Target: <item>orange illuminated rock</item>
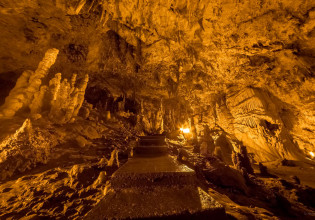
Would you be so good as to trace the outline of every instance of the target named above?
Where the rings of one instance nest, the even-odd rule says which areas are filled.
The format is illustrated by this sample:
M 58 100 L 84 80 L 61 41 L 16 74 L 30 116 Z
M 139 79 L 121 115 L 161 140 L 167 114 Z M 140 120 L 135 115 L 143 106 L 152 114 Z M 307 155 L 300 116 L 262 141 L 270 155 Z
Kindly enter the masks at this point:
M 60 50 L 54 49 L 49 49 L 45 54 L 44 59 L 40 62 L 36 71 L 34 72 L 29 70 L 24 72 L 17 82 L 15 88 L 13 88 L 9 95 L 6 99 L 5 104 L 1 106 L 0 113 L 0 117 L 13 117 L 17 111 L 24 107 L 28 107 L 33 99 L 35 93 L 38 92 L 42 82 L 42 80 L 47 74 L 50 67 L 54 64 L 58 54 Z

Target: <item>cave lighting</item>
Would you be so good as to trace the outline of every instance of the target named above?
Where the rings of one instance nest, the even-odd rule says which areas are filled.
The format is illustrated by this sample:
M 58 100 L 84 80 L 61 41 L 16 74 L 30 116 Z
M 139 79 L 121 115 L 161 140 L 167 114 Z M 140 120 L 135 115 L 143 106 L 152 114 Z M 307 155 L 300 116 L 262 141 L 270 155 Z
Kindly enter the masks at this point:
M 190 131 L 190 129 L 188 128 L 180 128 L 180 132 L 181 131 L 184 133 L 189 133 Z
M 315 156 L 314 152 L 309 152 L 309 154 L 310 154 L 313 159 Z

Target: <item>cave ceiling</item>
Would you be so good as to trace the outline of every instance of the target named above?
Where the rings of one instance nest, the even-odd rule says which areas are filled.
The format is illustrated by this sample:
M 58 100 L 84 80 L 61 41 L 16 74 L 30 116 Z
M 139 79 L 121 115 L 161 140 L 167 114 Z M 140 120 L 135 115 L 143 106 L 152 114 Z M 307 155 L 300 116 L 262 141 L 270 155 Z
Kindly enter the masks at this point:
M 60 52 L 55 64 L 51 69 L 51 75 L 61 71 L 66 77 L 76 73 L 82 77 L 85 73 L 90 75 L 89 87 L 96 86 L 107 90 L 114 96 L 132 97 L 139 101 L 144 100 L 163 100 L 167 102 L 175 98 L 189 104 L 189 110 L 195 115 L 205 111 L 221 114 L 237 118 L 240 111 L 250 114 L 250 110 L 259 111 L 263 116 L 258 121 L 265 120 L 269 123 L 284 126 L 304 145 L 310 146 L 314 145 L 315 109 L 315 80 L 314 76 L 315 66 L 315 2 L 311 0 L 219 0 L 161 0 L 157 1 L 143 0 L 109 0 L 105 1 L 95 0 L 63 0 L 47 1 L 43 0 L 31 1 L 5 0 L 0 3 L 0 21 L 2 26 L 0 48 L 0 80 L 10 87 L 25 69 L 35 69 L 47 49 L 58 48 Z M 258 101 L 254 101 L 254 107 L 238 107 L 239 103 L 233 103 L 240 94 L 254 94 Z M 220 126 L 227 131 L 235 129 L 235 120 L 232 129 L 229 123 L 219 122 Z M 306 134 L 309 140 L 302 140 Z M 226 107 L 228 114 L 223 113 Z
M 1 73 L 15 72 L 20 69 L 36 66 L 45 49 L 51 47 L 63 47 L 60 57 L 60 65 L 56 64 L 56 68 L 67 62 L 69 72 L 82 70 L 90 72 L 98 72 L 107 70 L 125 72 L 129 75 L 138 74 L 137 78 L 153 82 L 156 89 L 169 86 L 173 83 L 178 84 L 177 93 L 198 93 L 201 88 L 203 94 L 212 91 L 224 90 L 232 86 L 252 86 L 264 88 L 279 95 L 281 99 L 294 103 L 308 100 L 313 80 L 315 48 L 314 39 L 314 20 L 315 14 L 313 1 L 199 1 L 76 1 L 70 0 L 46 2 L 48 1 L 6 1 L 2 2 L 1 19 L 4 24 L 9 24 L 11 28 L 3 28 L 1 45 L 3 50 L 1 58 Z M 193 82 L 194 86 L 185 85 L 186 80 Z M 35 57 L 29 62 L 29 56 Z M 15 36 L 15 42 L 10 40 Z

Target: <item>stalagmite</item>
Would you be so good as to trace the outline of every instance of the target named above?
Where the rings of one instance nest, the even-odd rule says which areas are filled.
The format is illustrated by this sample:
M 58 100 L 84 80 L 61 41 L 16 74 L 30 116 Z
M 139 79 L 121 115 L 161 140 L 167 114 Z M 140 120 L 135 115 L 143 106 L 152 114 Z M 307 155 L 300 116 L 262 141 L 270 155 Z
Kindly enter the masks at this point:
M 68 122 L 73 121 L 76 116 L 77 116 L 79 111 L 82 106 L 84 99 L 85 90 L 88 82 L 88 75 L 84 75 L 86 76 L 78 87 L 75 86 L 76 78 L 76 73 L 72 77 L 70 83 L 65 78 L 61 83 L 61 74 L 58 73 L 49 83 L 51 102 L 50 110 L 49 115 L 50 120 L 56 123 L 61 124 Z
M 89 80 L 89 76 L 86 74 L 81 84 L 78 88 L 78 92 L 77 101 L 74 107 L 74 109 L 73 116 L 77 116 L 80 109 L 82 105 L 83 104 L 85 91 Z
M 53 105 L 52 102 L 56 100 L 57 98 L 58 93 L 60 88 L 61 77 L 61 73 L 57 73 L 54 78 L 49 81 L 49 89 L 51 98 L 51 105 Z
M 117 166 L 119 167 L 119 161 L 118 157 L 119 151 L 116 147 L 111 153 L 110 159 L 107 161 L 107 166 L 111 166 L 109 167 L 113 166 L 115 161 L 116 161 Z
M 315 213 L 315 0 L 114 0 L 1 0 L 0 8 L 0 219 L 82 219 L 86 220 L 119 219 L 290 219 L 314 219 Z
M 30 111 L 31 116 L 34 120 L 39 118 L 48 111 L 48 117 L 52 122 L 60 124 L 72 121 L 78 114 L 84 100 L 84 96 L 88 81 L 88 75 L 86 74 L 80 85 L 77 87 L 75 86 L 77 75 L 73 73 L 70 84 L 66 78 L 61 82 L 62 77 L 61 73 L 57 73 L 54 78 L 50 80 L 48 86 L 42 84 L 42 80 L 47 74 L 49 69 L 54 63 L 59 51 L 56 49 L 49 49 L 45 54 L 44 59 L 40 62 L 36 71 L 25 71 L 17 81 L 16 86 L 11 91 L 0 111 L 0 117 L 13 117 L 17 111 L 23 108 Z
M 49 49 L 45 54 L 45 56 L 38 66 L 37 70 L 34 72 L 29 70 L 24 72 L 17 82 L 15 88 L 13 88 L 9 95 L 6 99 L 5 103 L 0 109 L 0 117 L 13 117 L 17 111 L 30 105 L 35 93 L 38 92 L 42 82 L 42 80 L 47 74 L 50 67 L 54 64 L 58 54 L 60 50 L 54 49 Z
M 232 160 L 235 168 L 239 169 L 237 170 L 242 170 L 244 167 L 247 173 L 252 174 L 254 173 L 254 171 L 251 165 L 250 160 L 248 156 L 247 150 L 245 146 L 241 145 L 240 147 L 240 151 L 239 153 L 235 152 L 232 152 Z
M 42 110 L 44 103 L 44 98 L 48 88 L 47 86 L 41 86 L 39 91 L 34 94 L 34 98 L 31 103 L 29 107 L 30 107 L 31 115 L 33 116 L 37 114 L 40 114 Z

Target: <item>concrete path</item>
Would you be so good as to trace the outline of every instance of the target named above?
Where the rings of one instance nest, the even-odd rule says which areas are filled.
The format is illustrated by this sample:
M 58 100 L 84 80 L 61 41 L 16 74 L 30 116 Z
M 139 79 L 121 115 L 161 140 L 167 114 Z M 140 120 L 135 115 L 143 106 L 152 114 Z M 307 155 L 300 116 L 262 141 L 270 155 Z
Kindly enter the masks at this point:
M 163 136 L 146 136 L 140 138 L 139 144 L 135 150 L 135 155 L 131 158 L 119 169 L 112 175 L 111 183 L 112 189 L 104 197 L 84 218 L 88 220 L 107 219 L 153 219 L 157 218 L 170 219 L 226 219 L 224 208 L 204 191 L 197 186 L 195 172 L 191 169 L 175 160 L 167 154 L 167 148 Z

